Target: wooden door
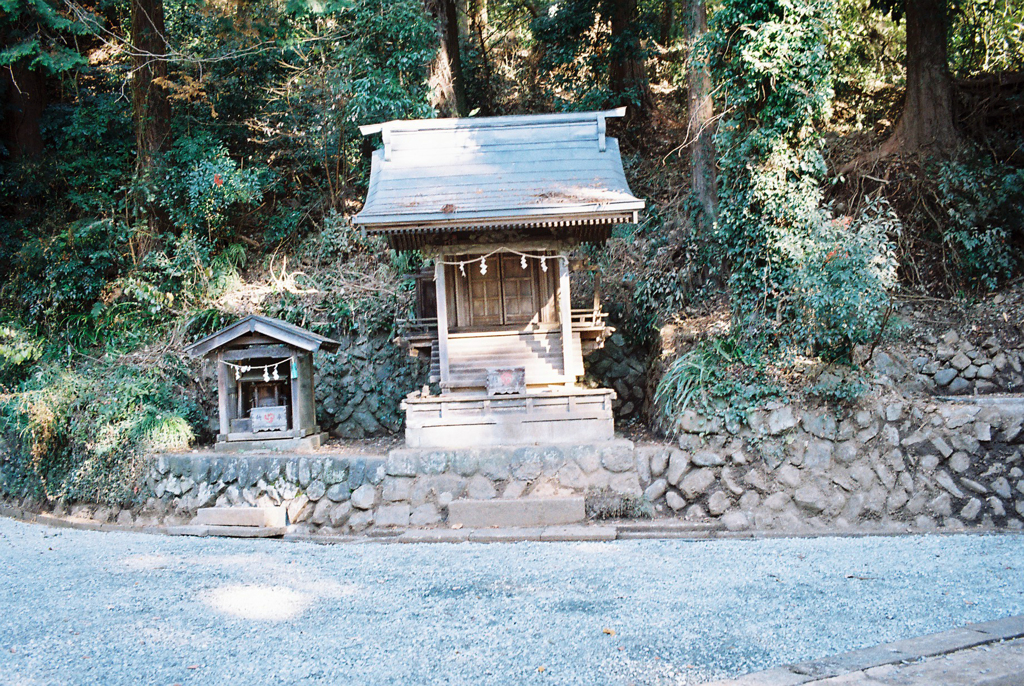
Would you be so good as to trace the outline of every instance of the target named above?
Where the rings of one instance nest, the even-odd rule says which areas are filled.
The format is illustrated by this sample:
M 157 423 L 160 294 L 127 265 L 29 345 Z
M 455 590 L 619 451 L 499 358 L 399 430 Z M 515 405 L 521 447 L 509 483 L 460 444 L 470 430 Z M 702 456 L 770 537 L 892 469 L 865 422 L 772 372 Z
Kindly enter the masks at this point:
M 504 255 L 488 260 L 487 274 L 481 274 L 476 264 L 468 273 L 469 315 L 468 325 L 474 327 L 523 325 L 540 317 L 537 283 L 537 268 L 534 260 L 528 260 L 526 270 L 522 266 L 521 257 L 513 255 Z
M 533 260 L 527 260 L 526 269 L 523 269 L 520 257 L 512 255 L 506 255 L 501 257 L 502 285 L 502 301 L 505 325 L 529 323 L 538 313 L 535 283 L 535 271 Z
M 493 259 L 486 274 L 481 274 L 478 268 L 474 267 L 470 274 L 469 281 L 470 301 L 471 309 L 470 314 L 472 326 L 498 326 L 503 325 L 500 262 Z

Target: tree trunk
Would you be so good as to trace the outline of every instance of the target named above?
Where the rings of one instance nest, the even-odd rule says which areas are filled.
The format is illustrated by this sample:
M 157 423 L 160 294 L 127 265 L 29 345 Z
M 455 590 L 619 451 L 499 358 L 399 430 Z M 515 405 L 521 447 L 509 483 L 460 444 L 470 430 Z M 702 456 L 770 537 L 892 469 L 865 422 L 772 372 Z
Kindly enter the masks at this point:
M 612 105 L 633 104 L 637 112 L 632 113 L 645 119 L 653 107 L 653 99 L 648 81 L 636 24 L 637 0 L 610 0 L 609 12 L 611 21 L 611 47 L 609 51 L 609 88 L 617 100 Z
M 459 38 L 459 25 L 456 0 L 427 0 L 428 11 L 438 21 L 440 44 L 439 51 L 430 69 L 430 84 L 434 92 L 432 104 L 450 116 L 465 116 L 467 110 Z
M 663 48 L 667 48 L 671 43 L 675 19 L 675 0 L 664 0 L 661 17 L 660 26 L 660 43 Z
M 3 83 L 2 90 L 4 94 L 2 117 L 3 137 L 12 159 L 36 159 L 42 154 L 43 144 L 40 128 L 40 120 L 47 103 L 45 76 L 38 71 L 29 69 L 26 64 L 27 60 L 22 60 L 8 68 L 1 69 Z
M 709 225 L 714 222 L 717 212 L 716 171 L 715 163 L 713 103 L 711 96 L 712 85 L 710 73 L 706 65 L 697 61 L 695 46 L 707 31 L 707 21 L 705 0 L 688 0 L 688 14 L 687 27 L 689 50 L 688 79 L 688 115 L 687 140 L 690 144 L 692 187 Z
M 948 67 L 947 50 L 947 0 L 905 0 L 905 10 L 907 45 L 906 74 L 907 87 L 904 109 L 894 135 L 902 152 L 909 153 L 929 151 L 941 154 L 951 151 L 957 146 L 959 136 L 954 127 L 951 78 Z
M 136 198 L 137 210 L 147 225 L 148 232 L 136 237 L 134 249 L 137 257 L 143 256 L 159 245 L 159 235 L 169 225 L 166 216 L 156 204 L 150 201 L 142 188 L 155 184 L 154 173 L 157 154 L 163 150 L 170 133 L 170 104 L 159 81 L 167 77 L 167 43 L 162 0 L 131 0 L 132 81 L 131 87 L 136 139 L 136 173 L 140 191 Z
M 897 153 L 910 156 L 925 154 L 944 156 L 954 151 L 959 143 L 960 137 L 954 126 L 952 82 L 948 67 L 947 50 L 947 0 L 904 0 L 907 50 L 906 65 L 906 91 L 903 111 L 891 137 L 876 150 L 857 157 L 839 169 L 838 174 L 842 175 Z
M 158 82 L 167 77 L 167 63 L 164 57 L 167 50 L 163 5 L 162 0 L 131 0 L 131 42 L 133 47 L 132 66 L 133 73 L 132 86 L 133 110 L 136 128 L 137 165 L 140 173 L 147 174 L 152 169 L 155 155 L 162 150 L 168 138 L 170 126 L 170 105 L 164 89 Z
M 481 115 L 491 115 L 495 111 L 493 73 L 487 42 L 490 31 L 488 15 L 488 7 L 487 0 L 469 0 L 470 28 L 471 33 L 477 38 L 483 75 L 483 87 L 480 95 L 482 101 L 476 104 L 480 107 Z

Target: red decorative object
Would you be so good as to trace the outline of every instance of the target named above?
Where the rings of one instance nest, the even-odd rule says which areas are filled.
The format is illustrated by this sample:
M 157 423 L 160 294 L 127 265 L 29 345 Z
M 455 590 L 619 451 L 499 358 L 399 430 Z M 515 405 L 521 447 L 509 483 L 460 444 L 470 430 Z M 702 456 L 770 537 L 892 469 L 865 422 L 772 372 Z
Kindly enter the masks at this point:
M 219 187 L 223 186 L 223 180 L 220 174 L 215 172 L 214 177 L 214 184 Z

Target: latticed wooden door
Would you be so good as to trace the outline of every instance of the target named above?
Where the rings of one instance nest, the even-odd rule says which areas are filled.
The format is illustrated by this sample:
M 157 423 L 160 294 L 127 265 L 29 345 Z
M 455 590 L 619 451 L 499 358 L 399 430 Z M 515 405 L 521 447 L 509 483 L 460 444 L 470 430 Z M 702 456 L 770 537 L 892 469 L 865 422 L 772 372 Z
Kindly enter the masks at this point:
M 482 275 L 476 267 L 469 274 L 469 286 L 471 326 L 499 326 L 529 323 L 539 312 L 536 289 L 536 268 L 533 260 L 527 262 L 527 268 L 523 269 L 520 257 L 504 255 L 497 259 L 489 262 L 487 273 Z
M 486 274 L 481 274 L 478 269 L 473 269 L 469 277 L 471 312 L 471 325 L 476 326 L 503 325 L 500 266 L 493 263 Z
M 512 255 L 506 255 L 501 257 L 502 287 L 502 300 L 505 324 L 519 324 L 531 322 L 538 310 L 535 294 L 535 281 L 534 264 L 532 260 L 527 261 L 525 270 L 523 269 L 520 257 Z

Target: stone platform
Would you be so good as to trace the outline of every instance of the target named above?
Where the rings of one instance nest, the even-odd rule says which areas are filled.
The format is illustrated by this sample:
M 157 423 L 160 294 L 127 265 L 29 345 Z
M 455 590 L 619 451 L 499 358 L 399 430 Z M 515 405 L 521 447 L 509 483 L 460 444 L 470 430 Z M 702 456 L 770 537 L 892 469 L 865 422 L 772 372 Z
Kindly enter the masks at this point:
M 234 439 L 217 442 L 214 447 L 215 451 L 221 453 L 245 454 L 264 451 L 306 453 L 314 453 L 328 441 L 328 434 L 321 432 L 317 432 L 303 437 L 296 437 L 261 439 L 258 434 L 252 434 L 252 438 L 247 440 Z
M 609 389 L 587 389 L 576 387 L 538 390 L 507 396 L 489 396 L 485 393 L 465 392 L 425 397 L 410 396 L 401 403 L 406 415 L 406 444 L 412 448 L 459 448 L 496 447 L 515 445 L 582 444 L 609 441 L 614 438 L 614 419 L 612 405 L 617 393 Z
M 339 534 L 452 525 L 452 502 L 583 497 L 588 517 L 637 517 L 647 513 L 734 532 L 751 531 L 802 533 L 902 531 L 1024 530 L 1024 406 L 1016 402 L 985 404 L 889 398 L 874 400 L 853 408 L 801 407 L 777 402 L 749 413 L 745 424 L 730 425 L 717 418 L 684 413 L 676 442 L 635 445 L 628 441 L 464 448 L 399 448 L 381 456 L 322 450 L 310 455 L 261 453 L 232 456 L 210 453 L 166 455 L 154 459 L 143 491 L 151 498 L 142 517 L 190 519 L 198 508 L 216 506 L 285 506 L 291 526 L 301 533 Z
M 160 455 L 153 457 L 146 483 L 147 509 L 179 517 L 199 527 L 225 524 L 211 513 L 223 508 L 285 508 L 289 525 L 301 532 L 354 533 L 372 527 L 379 529 L 463 524 L 466 528 L 498 526 L 550 526 L 580 522 L 586 518 L 584 494 L 599 491 L 640 499 L 642 492 L 631 441 L 613 440 L 573 446 L 519 446 L 470 449 L 394 449 L 386 455 L 339 453 L 328 450 L 309 455 L 267 452 L 233 455 L 205 452 Z

